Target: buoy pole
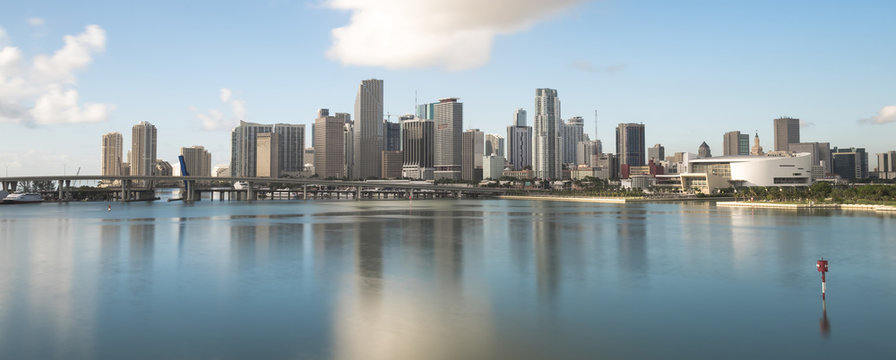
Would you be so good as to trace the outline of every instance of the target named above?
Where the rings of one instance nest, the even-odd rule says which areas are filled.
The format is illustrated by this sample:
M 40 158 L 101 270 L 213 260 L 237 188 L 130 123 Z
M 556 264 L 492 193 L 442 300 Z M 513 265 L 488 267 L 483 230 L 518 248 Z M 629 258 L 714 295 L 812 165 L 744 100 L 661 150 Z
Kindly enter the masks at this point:
M 825 300 L 826 286 L 826 281 L 825 277 L 826 273 L 829 269 L 828 260 L 822 258 L 816 262 L 817 271 L 822 273 L 822 297 L 823 301 Z

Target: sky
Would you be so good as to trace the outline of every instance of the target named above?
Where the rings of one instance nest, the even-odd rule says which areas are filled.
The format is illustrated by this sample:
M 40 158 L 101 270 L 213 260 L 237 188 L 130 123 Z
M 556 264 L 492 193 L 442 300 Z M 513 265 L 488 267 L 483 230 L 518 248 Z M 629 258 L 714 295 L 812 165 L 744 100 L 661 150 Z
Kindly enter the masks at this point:
M 433 0 L 191 1 L 0 1 L 0 175 L 39 175 L 100 173 L 101 137 L 106 132 L 122 132 L 128 150 L 131 125 L 147 120 L 158 127 L 158 158 L 175 163 L 181 147 L 199 145 L 209 148 L 214 165 L 230 163 L 230 129 L 239 121 L 306 124 L 306 146 L 310 146 L 310 127 L 319 108 L 352 113 L 359 81 L 372 78 L 384 79 L 384 109 L 391 117 L 414 112 L 414 104 L 457 96 L 464 104 L 464 127 L 505 135 L 515 109 L 527 109 L 531 122 L 536 87 L 558 89 L 562 117 L 584 116 L 586 133 L 603 141 L 605 152 L 615 149 L 614 128 L 619 123 L 645 123 L 647 145 L 663 144 L 668 154 L 678 151 L 696 152 L 703 140 L 720 155 L 723 135 L 727 131 L 758 132 L 765 149 L 773 147 L 773 118 L 788 116 L 802 119 L 801 140 L 830 142 L 832 146 L 867 148 L 871 168 L 877 165 L 873 154 L 896 148 L 896 1 L 715 1 L 457 0 L 447 3 Z

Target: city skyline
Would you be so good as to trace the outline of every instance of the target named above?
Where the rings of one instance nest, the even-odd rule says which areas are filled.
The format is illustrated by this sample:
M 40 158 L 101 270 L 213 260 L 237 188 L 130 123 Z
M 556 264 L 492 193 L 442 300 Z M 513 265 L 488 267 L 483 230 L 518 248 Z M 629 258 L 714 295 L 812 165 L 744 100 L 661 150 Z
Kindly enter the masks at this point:
M 385 79 L 383 114 L 415 113 L 414 105 L 449 97 L 464 98 L 465 128 L 478 128 L 487 133 L 503 133 L 511 112 L 521 107 L 532 113 L 531 89 L 547 87 L 563 92 L 563 120 L 582 115 L 592 140 L 602 140 L 606 149 L 613 148 L 613 129 L 618 123 L 641 122 L 651 128 L 645 142 L 663 144 L 671 152 L 692 151 L 705 139 L 711 148 L 723 149 L 721 135 L 728 131 L 759 132 L 766 150 L 774 149 L 772 119 L 787 116 L 801 119 L 800 142 L 828 142 L 833 147 L 863 147 L 872 155 L 896 148 L 889 135 L 896 120 L 896 100 L 886 80 L 896 72 L 889 61 L 896 50 L 879 46 L 896 35 L 884 16 L 896 7 L 893 3 L 868 1 L 843 4 L 788 3 L 718 4 L 713 5 L 571 1 L 553 5 L 535 4 L 494 32 L 484 60 L 462 66 L 417 59 L 405 64 L 386 57 L 364 65 L 340 55 L 350 36 L 336 46 L 335 29 L 356 30 L 358 8 L 301 4 L 244 5 L 226 3 L 212 11 L 220 20 L 206 20 L 208 9 L 179 7 L 175 4 L 146 5 L 137 12 L 115 3 L 103 4 L 104 12 L 95 12 L 96 6 L 58 2 L 10 4 L 0 18 L 0 50 L 19 63 L 4 63 L 0 88 L 4 100 L 0 131 L 14 135 L 0 144 L 0 164 L 12 175 L 75 173 L 101 173 L 101 163 L 91 147 L 102 133 L 121 132 L 130 144 L 127 128 L 143 120 L 158 126 L 158 159 L 174 163 L 181 147 L 201 144 L 213 155 L 213 165 L 227 164 L 230 152 L 227 134 L 237 122 L 304 124 L 310 129 L 320 107 L 351 113 L 353 95 L 360 79 Z M 547 48 L 542 53 L 565 52 L 572 39 L 577 41 L 573 55 L 554 59 L 527 50 L 535 40 Z M 594 132 L 594 110 L 599 110 L 598 136 Z M 164 19 L 170 26 L 149 33 Z M 636 8 L 646 4 L 652 10 L 645 13 Z M 680 25 L 682 16 L 694 25 Z

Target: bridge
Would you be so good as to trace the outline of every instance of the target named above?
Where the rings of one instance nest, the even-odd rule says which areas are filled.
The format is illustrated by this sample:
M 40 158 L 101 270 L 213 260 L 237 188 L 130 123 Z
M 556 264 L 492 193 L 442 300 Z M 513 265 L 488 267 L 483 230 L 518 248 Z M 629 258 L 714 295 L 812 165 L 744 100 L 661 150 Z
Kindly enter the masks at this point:
M 314 199 L 320 197 L 352 198 L 359 200 L 365 198 L 425 198 L 447 197 L 458 198 L 464 197 L 497 196 L 507 193 L 507 189 L 500 188 L 426 184 L 384 180 L 366 181 L 348 181 L 305 178 L 229 177 L 191 176 L 114 176 L 92 175 L 55 175 L 43 176 L 0 177 L 1 190 L 14 192 L 19 183 L 55 182 L 55 192 L 59 200 L 66 199 L 66 194 L 72 192 L 71 181 L 100 181 L 105 185 L 102 189 L 108 192 L 113 199 L 124 202 L 130 201 L 153 200 L 157 183 L 175 183 L 184 189 L 182 201 L 199 201 L 202 197 L 202 193 L 211 193 L 211 198 L 218 194 L 220 200 L 238 200 L 255 200 L 267 198 L 284 198 L 284 192 L 287 199 L 308 199 L 310 193 Z M 231 187 L 213 187 L 212 183 L 245 184 L 242 189 Z

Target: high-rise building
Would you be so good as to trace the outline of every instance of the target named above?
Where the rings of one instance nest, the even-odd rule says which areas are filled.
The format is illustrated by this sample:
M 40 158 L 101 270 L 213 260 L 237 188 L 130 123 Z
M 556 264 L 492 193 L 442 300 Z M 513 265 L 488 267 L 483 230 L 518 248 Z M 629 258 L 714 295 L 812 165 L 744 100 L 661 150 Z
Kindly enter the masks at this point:
M 647 149 L 647 158 L 648 162 L 652 160 L 657 163 L 661 161 L 665 160 L 665 154 L 664 147 L 660 144 L 655 144 L 654 146 Z
M 169 162 L 162 160 L 156 159 L 153 172 L 155 176 L 173 176 L 173 167 Z
M 483 156 L 483 172 L 482 177 L 485 179 L 491 179 L 496 180 L 502 177 L 504 167 L 505 159 L 501 156 L 493 154 Z
M 257 144 L 257 134 L 262 133 L 269 133 L 273 131 L 273 125 L 260 124 L 241 121 L 239 126 L 235 127 L 232 131 L 231 136 L 232 140 L 231 147 L 231 161 L 230 168 L 231 176 L 236 177 L 256 177 Z
M 279 145 L 278 149 L 279 167 L 280 173 L 297 173 L 304 170 L 305 124 L 283 124 L 274 124 L 273 132 L 279 135 Z
M 402 176 L 403 158 L 402 151 L 382 151 L 382 178 L 387 179 L 400 179 Z
M 543 179 L 562 179 L 561 159 L 562 161 L 560 129 L 561 122 L 560 117 L 560 102 L 555 89 L 540 88 L 536 89 L 534 125 L 534 165 L 535 177 Z
M 355 103 L 355 118 L 353 132 L 354 138 L 353 169 L 355 178 L 381 178 L 382 151 L 384 146 L 384 136 L 382 123 L 383 115 L 383 80 L 370 79 L 363 80 L 359 86 Z
M 132 145 L 130 155 L 130 175 L 135 176 L 149 176 L 154 175 L 155 171 L 157 148 L 157 131 L 155 126 L 148 122 L 144 121 L 137 124 L 132 127 Z
M 433 120 L 435 115 L 435 105 L 439 103 L 429 103 L 425 104 L 421 104 L 417 105 L 416 110 L 416 117 L 420 119 Z
M 707 143 L 705 141 L 703 142 L 702 142 L 698 149 L 698 156 L 701 158 L 708 158 L 712 157 L 711 150 Z
M 723 156 L 742 155 L 749 155 L 750 151 L 749 138 L 748 134 L 743 134 L 739 131 L 731 131 L 724 134 L 723 139 Z
M 896 172 L 896 151 L 890 151 L 886 152 L 877 154 L 878 162 L 878 172 L 886 173 L 889 172 Z
M 504 137 L 498 134 L 487 134 L 485 138 L 485 155 L 496 155 L 504 157 L 504 147 L 505 141 Z
M 774 119 L 774 151 L 789 151 L 789 144 L 796 143 L 800 143 L 800 120 L 795 118 L 785 117 Z
M 343 172 L 348 179 L 357 179 L 357 178 L 354 166 L 354 121 L 349 121 L 344 124 L 343 130 L 344 140 L 344 154 L 345 158 L 344 163 L 344 170 Z
M 397 151 L 401 150 L 401 138 L 400 123 L 392 122 L 387 121 L 389 120 L 383 120 L 384 134 L 384 151 Z
M 641 166 L 645 165 L 646 161 L 645 142 L 645 128 L 643 124 L 629 123 L 620 123 L 616 129 L 616 153 L 618 157 L 617 161 L 617 165 Z
M 584 141 L 584 119 L 579 116 L 568 119 L 567 121 L 562 127 L 562 134 L 561 132 L 562 141 L 563 163 L 568 164 L 574 164 L 576 161 L 576 144 L 579 142 Z
M 202 146 L 193 146 L 189 147 L 182 147 L 180 150 L 180 155 L 183 156 L 187 173 L 191 176 L 211 176 L 212 172 L 211 159 L 211 154 Z
M 527 114 L 526 110 L 520 108 L 514 111 L 513 120 L 513 125 L 511 126 L 523 127 L 527 126 Z
M 416 118 L 411 120 L 407 120 L 401 123 L 402 128 L 403 150 L 403 159 L 402 176 L 407 178 L 428 180 L 433 179 L 434 163 L 434 121 L 420 118 Z
M 343 178 L 344 174 L 345 150 L 344 120 L 330 115 L 328 109 L 320 109 L 314 124 L 314 133 L 317 138 L 315 140 L 314 171 L 321 178 Z
M 123 138 L 121 134 L 117 132 L 110 132 L 102 136 L 102 153 L 101 174 L 104 176 L 116 176 L 123 175 L 121 170 L 123 149 Z
M 864 148 L 842 148 L 835 147 L 831 150 L 833 165 L 833 172 L 842 178 L 851 180 L 868 178 L 869 174 L 868 167 L 868 158 Z
M 279 150 L 281 146 L 280 141 L 281 139 L 279 134 L 270 132 L 265 133 L 258 133 L 256 136 L 256 177 L 266 177 L 277 178 L 281 176 L 280 167 Z
M 833 172 L 832 163 L 830 144 L 826 142 L 806 142 L 804 143 L 795 143 L 789 145 L 789 151 L 795 153 L 801 153 L 806 152 L 812 154 L 811 160 L 813 166 L 822 166 L 822 176 L 825 174 L 829 174 Z
M 576 144 L 576 158 L 575 165 L 581 165 L 592 166 L 597 162 L 597 157 L 602 151 L 602 146 L 599 140 L 593 141 L 582 141 Z
M 462 171 L 461 178 L 465 180 L 478 181 L 482 179 L 482 169 L 483 153 L 484 133 L 478 129 L 471 129 L 463 132 L 462 139 Z
M 532 166 L 532 138 L 533 134 L 532 127 L 526 125 L 526 111 L 523 109 L 517 109 L 513 115 L 513 125 L 507 127 L 507 146 L 508 144 L 507 158 L 512 170 L 518 171 Z
M 463 104 L 456 98 L 440 99 L 440 102 L 434 105 L 434 115 L 435 134 L 434 155 L 435 179 L 443 178 L 460 179 L 461 175 L 461 149 L 463 118 Z

